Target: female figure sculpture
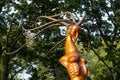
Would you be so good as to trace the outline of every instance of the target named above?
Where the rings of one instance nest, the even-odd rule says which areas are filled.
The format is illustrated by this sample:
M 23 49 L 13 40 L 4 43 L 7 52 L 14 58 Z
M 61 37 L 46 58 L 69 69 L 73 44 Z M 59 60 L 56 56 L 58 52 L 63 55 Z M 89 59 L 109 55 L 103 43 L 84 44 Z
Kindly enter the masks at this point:
M 77 23 L 76 22 L 74 16 L 71 12 L 65 12 L 51 16 L 40 16 L 36 19 L 35 23 L 39 18 L 45 18 L 53 21 L 50 21 L 52 22 L 47 23 L 33 29 L 27 29 L 30 30 L 34 30 L 44 27 L 46 28 L 44 28 L 40 31 L 32 38 L 29 41 L 33 39 L 35 37 L 41 32 L 48 28 L 55 26 L 58 26 L 63 25 L 67 27 L 68 27 L 67 33 L 68 33 L 66 37 L 65 50 L 65 55 L 60 58 L 59 60 L 62 65 L 66 68 L 71 79 L 72 80 L 85 80 L 85 78 L 87 74 L 86 60 L 80 55 L 77 48 L 75 44 L 76 40 L 78 37 L 78 32 L 80 27 L 79 27 L 82 23 L 85 17 L 85 15 L 82 19 L 82 20 Z M 72 20 L 71 22 L 71 20 L 59 19 L 54 18 L 56 17 L 64 14 L 69 14 L 71 16 Z M 19 50 L 19 49 L 15 51 L 11 53 L 11 54 Z M 49 50 L 47 54 L 52 50 L 52 49 Z M 25 28 L 24 30 L 26 30 Z M 60 24 L 57 24 L 58 23 Z M 48 27 L 45 27 L 46 26 Z
M 79 27 L 76 25 L 70 25 L 68 30 L 67 31 L 68 33 L 66 38 L 65 49 L 65 55 L 60 58 L 59 60 L 62 65 L 66 68 L 71 79 L 72 80 L 85 80 L 85 78 L 87 74 L 86 60 L 80 55 L 77 48 L 75 44 L 76 40 L 78 37 L 78 33 Z

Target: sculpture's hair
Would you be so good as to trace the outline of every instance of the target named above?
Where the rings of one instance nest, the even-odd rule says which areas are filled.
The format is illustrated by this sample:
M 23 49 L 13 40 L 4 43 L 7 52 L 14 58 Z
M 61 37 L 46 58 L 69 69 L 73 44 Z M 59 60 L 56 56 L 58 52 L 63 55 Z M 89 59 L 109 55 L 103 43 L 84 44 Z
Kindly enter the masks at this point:
M 73 14 L 71 12 L 67 11 L 68 12 L 64 12 L 50 16 L 38 16 L 34 23 L 33 23 L 31 27 L 30 25 L 30 29 L 27 29 L 23 27 L 23 32 L 28 31 L 32 31 L 36 30 L 41 29 L 38 33 L 35 34 L 37 35 L 35 35 L 27 41 L 25 42 L 27 43 L 25 43 L 20 47 L 14 51 L 9 53 L 7 51 L 6 54 L 13 54 L 17 52 L 25 46 L 29 41 L 33 39 L 43 31 L 49 28 L 56 26 L 62 26 L 60 25 L 68 27 L 72 25 L 77 25 L 79 27 L 83 22 L 85 18 L 85 16 L 78 22 L 76 24 L 75 18 Z M 51 20 L 51 21 L 45 24 L 41 25 L 38 27 L 32 28 L 37 22 L 40 18 L 44 18 L 50 20 Z M 72 20 L 60 19 L 55 18 L 62 15 L 63 15 L 66 14 L 71 15 L 69 16 L 73 19 Z M 64 40 L 59 41 L 61 42 Z

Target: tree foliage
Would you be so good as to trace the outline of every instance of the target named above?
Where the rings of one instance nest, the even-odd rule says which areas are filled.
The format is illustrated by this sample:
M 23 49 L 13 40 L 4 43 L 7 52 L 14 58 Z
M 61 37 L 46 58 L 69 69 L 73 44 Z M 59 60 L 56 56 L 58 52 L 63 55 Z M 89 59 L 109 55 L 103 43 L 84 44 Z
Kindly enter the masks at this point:
M 37 17 L 42 15 L 45 16 L 50 16 L 61 12 L 68 11 L 72 12 L 74 15 L 77 21 L 78 21 L 85 12 L 87 16 L 85 21 L 81 28 L 79 35 L 79 40 L 78 38 L 77 44 L 80 54 L 86 58 L 88 62 L 87 64 L 89 72 L 88 75 L 87 80 L 119 80 L 120 78 L 119 74 L 120 74 L 120 39 L 120 7 L 119 9 L 120 1 L 118 0 L 18 0 L 20 1 L 14 0 L 1 0 L 0 3 L 0 78 L 3 80 L 19 80 L 20 76 L 18 75 L 25 73 L 30 75 L 30 76 L 29 80 L 68 80 L 69 78 L 65 68 L 58 62 L 58 60 L 64 53 L 64 41 L 53 49 L 49 54 L 46 54 L 49 50 L 61 40 L 65 37 L 65 30 L 60 28 L 57 26 L 50 28 L 47 29 L 42 32 L 34 39 L 33 39 L 27 44 L 18 51 L 13 54 L 6 54 L 13 52 L 22 46 L 41 29 L 35 31 L 29 32 L 31 31 L 24 31 L 23 28 L 34 28 L 46 23 L 50 21 L 46 19 L 39 19 L 35 25 L 33 25 Z M 66 15 L 64 15 L 65 18 L 70 19 L 70 16 Z

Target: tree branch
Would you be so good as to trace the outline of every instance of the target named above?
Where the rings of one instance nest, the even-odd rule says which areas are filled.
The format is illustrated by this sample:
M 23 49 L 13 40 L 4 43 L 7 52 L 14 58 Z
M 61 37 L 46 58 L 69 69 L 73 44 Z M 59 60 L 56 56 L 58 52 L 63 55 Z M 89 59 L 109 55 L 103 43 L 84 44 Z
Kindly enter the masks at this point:
M 46 54 L 47 55 L 57 46 L 65 40 L 65 38 L 63 38 L 63 39 L 56 43 Z
M 101 24 L 97 17 L 94 19 L 96 19 L 97 25 L 98 28 L 101 36 L 108 48 L 110 48 L 110 47 L 107 41 L 106 40 L 104 35 L 100 28 L 101 26 Z M 94 1 L 90 0 L 92 8 L 93 11 L 93 2 Z
M 17 71 L 12 75 L 11 76 L 11 80 L 20 72 L 24 69 L 23 68 L 21 69 L 18 71 Z
M 11 52 L 12 50 L 19 39 L 22 35 L 23 33 L 23 29 L 18 35 L 16 39 L 14 41 L 11 47 Z
M 91 48 L 91 49 L 98 58 L 99 60 L 103 62 L 103 64 L 107 67 L 111 74 L 111 78 L 113 78 L 112 72 L 110 67 L 107 65 L 105 61 L 101 59 L 101 58 L 93 48 Z
M 84 15 L 84 17 L 75 25 L 79 25 L 78 26 L 82 24 L 85 19 L 86 15 Z
M 7 33 L 6 34 L 6 49 L 8 52 L 8 48 L 9 40 L 9 36 L 11 29 L 11 25 Z
M 70 25 L 64 21 L 63 19 L 63 22 L 61 18 L 61 20 L 57 19 L 47 16 L 40 16 L 37 18 L 45 18 L 50 20 L 57 21 L 60 23 L 66 26 Z M 60 21 L 58 21 L 58 20 L 59 20 Z
M 58 22 L 56 21 L 53 21 L 49 22 L 45 24 L 41 25 L 38 27 L 37 27 L 30 29 L 25 29 L 23 26 L 23 30 L 30 30 L 31 31 L 42 28 L 42 27 L 46 26 L 55 22 Z
M 71 24 L 69 23 L 74 23 L 68 20 L 62 19 L 57 19 L 59 20 L 49 22 L 38 27 L 30 29 L 27 29 L 23 28 L 24 30 L 28 30 L 32 31 L 43 27 L 51 24 L 57 22 L 65 22 Z
M 108 48 L 110 49 L 110 47 L 107 41 L 106 40 L 104 35 L 100 28 L 101 26 L 101 25 L 100 21 L 96 18 L 97 24 L 97 26 L 100 32 L 100 34 Z
M 70 12 L 68 11 L 64 12 L 61 13 L 57 14 L 56 14 L 52 16 L 49 17 L 54 17 L 59 16 L 65 14 L 69 14 L 72 18 L 72 22 L 76 23 L 74 15 Z
M 114 35 L 112 39 L 111 44 L 113 44 L 114 43 L 117 32 L 117 26 L 115 22 L 115 21 L 110 18 L 111 17 L 109 13 L 106 5 L 104 5 L 105 7 L 104 8 L 107 14 L 114 26 L 114 31 L 113 29 Z M 111 7 L 113 10 L 114 15 L 115 14 L 112 3 L 112 0 L 111 1 Z
M 100 60 L 104 63 L 104 64 L 110 71 L 111 73 L 111 68 L 106 64 L 104 60 L 101 59 L 101 58 L 93 48 L 90 49 L 94 52 L 94 53 L 99 59 Z
M 40 18 L 45 18 L 55 21 L 57 21 L 57 19 L 51 17 L 54 17 L 59 16 L 64 14 L 68 14 L 72 17 L 72 21 L 70 22 L 76 23 L 75 20 L 75 19 L 72 13 L 67 11 L 68 12 L 64 12 L 50 16 L 43 16 L 45 17 L 41 16 L 37 17 L 37 18 L 34 23 L 33 23 L 31 27 L 36 24 L 37 20 Z M 67 26 L 69 25 L 63 21 L 63 22 L 58 21 L 61 23 Z
M 58 26 L 62 25 L 60 24 L 53 24 L 44 28 L 38 32 L 37 32 L 35 36 L 34 36 L 28 40 L 25 42 L 27 43 L 25 43 L 19 48 L 14 51 L 9 53 L 7 51 L 6 54 L 11 55 L 9 54 L 14 54 L 20 50 L 27 44 L 37 36 L 43 31 L 51 27 Z

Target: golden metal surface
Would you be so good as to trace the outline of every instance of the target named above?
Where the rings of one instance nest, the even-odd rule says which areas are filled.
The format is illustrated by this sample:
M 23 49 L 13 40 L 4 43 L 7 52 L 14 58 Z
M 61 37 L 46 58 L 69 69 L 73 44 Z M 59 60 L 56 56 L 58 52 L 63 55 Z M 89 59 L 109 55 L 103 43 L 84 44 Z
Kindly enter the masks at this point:
M 59 60 L 62 65 L 66 68 L 69 75 L 71 79 L 72 80 L 85 80 L 85 78 L 87 75 L 88 71 L 87 70 L 86 63 L 86 59 L 82 57 L 79 53 L 77 48 L 75 44 L 76 40 L 78 37 L 79 26 L 77 25 L 70 25 L 67 31 L 67 33 L 68 33 L 66 37 L 65 50 L 65 55 L 60 58 Z

